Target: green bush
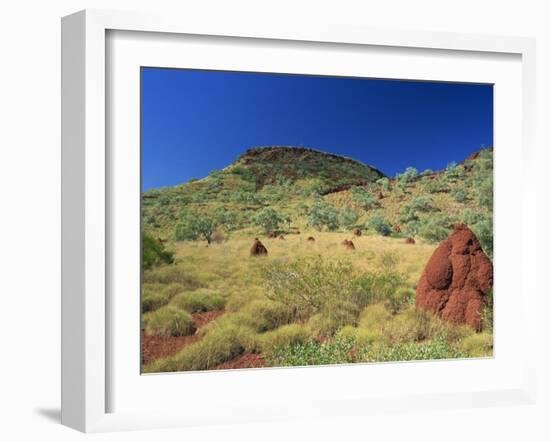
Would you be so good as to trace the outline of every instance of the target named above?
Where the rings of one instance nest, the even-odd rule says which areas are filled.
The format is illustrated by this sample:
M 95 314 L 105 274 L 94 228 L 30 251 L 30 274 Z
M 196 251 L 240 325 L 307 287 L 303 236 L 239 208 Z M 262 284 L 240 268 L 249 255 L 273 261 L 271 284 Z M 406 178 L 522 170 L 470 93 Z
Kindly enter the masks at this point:
M 336 230 L 339 226 L 338 211 L 333 205 L 320 200 L 314 203 L 310 209 L 308 220 L 309 225 L 319 231 L 323 230 L 325 228 L 330 231 Z
M 170 336 L 186 336 L 194 333 L 195 329 L 191 316 L 186 312 L 170 306 L 165 306 L 149 314 L 146 326 L 146 331 L 151 335 L 167 337 Z
M 435 176 L 427 176 L 422 179 L 423 186 L 425 191 L 429 193 L 437 193 L 446 192 L 449 190 L 449 186 L 448 181 L 445 175 L 439 175 Z
M 364 309 L 360 316 L 359 323 L 359 327 L 364 329 L 373 331 L 378 332 L 384 328 L 391 321 L 392 317 L 390 312 L 385 308 L 384 304 L 380 303 L 378 304 L 371 305 Z
M 356 186 L 352 188 L 351 193 L 353 202 L 357 205 L 365 210 L 369 210 L 374 208 L 379 205 L 377 199 L 368 191 L 363 187 Z
M 311 332 L 317 337 L 322 337 L 324 338 L 332 336 L 344 326 L 356 324 L 359 313 L 359 309 L 357 305 L 351 302 L 341 301 L 328 306 L 319 313 L 311 317 L 307 324 Z
M 368 228 L 372 229 L 382 236 L 388 236 L 391 234 L 392 230 L 391 226 L 382 215 L 377 215 L 373 217 L 368 221 Z
M 355 211 L 348 207 L 346 207 L 340 211 L 339 216 L 339 224 L 347 229 L 351 229 L 355 227 L 359 218 L 359 216 Z
M 257 332 L 263 332 L 277 328 L 290 322 L 294 317 L 290 307 L 282 303 L 268 300 L 255 300 L 243 307 L 239 312 L 234 315 L 235 320 L 241 324 L 250 328 Z
M 216 224 L 222 227 L 226 232 L 230 232 L 236 229 L 238 221 L 237 219 L 237 215 L 235 212 L 229 211 L 223 207 L 219 207 L 214 210 L 213 216 Z
M 261 226 L 266 234 L 272 232 L 277 232 L 280 224 L 284 221 L 283 217 L 274 208 L 270 207 L 265 207 L 254 216 L 253 219 L 254 224 Z
M 466 201 L 468 198 L 468 194 L 466 190 L 461 188 L 454 188 L 450 193 L 456 202 L 462 203 Z
M 309 330 L 303 325 L 294 323 L 282 326 L 274 330 L 268 331 L 259 335 L 258 338 L 258 350 L 264 352 L 268 353 L 273 351 L 277 348 L 299 343 L 305 343 L 309 338 Z
M 195 289 L 201 287 L 202 283 L 194 277 L 188 274 L 186 270 L 176 265 L 171 266 L 164 266 L 148 271 L 143 272 L 142 279 L 142 284 L 163 284 L 178 283 L 187 289 Z
M 399 272 L 391 271 L 371 272 L 366 272 L 356 277 L 352 280 L 351 299 L 361 309 L 375 303 L 387 301 L 393 295 L 405 284 L 405 279 Z
M 386 177 L 384 177 L 377 180 L 376 183 L 378 185 L 382 188 L 387 191 L 390 191 L 391 189 L 390 184 L 390 180 Z
M 156 284 L 143 284 L 141 304 L 143 313 L 156 310 L 161 307 L 167 304 L 177 293 L 181 292 L 184 288 L 181 284 L 176 283 L 172 283 L 168 285 Z
M 393 314 L 397 313 L 405 307 L 413 303 L 415 299 L 415 294 L 414 290 L 407 288 L 401 288 L 391 292 L 387 298 L 386 304 L 388 308 Z
M 461 214 L 459 219 L 471 228 L 479 241 L 485 253 L 492 259 L 493 257 L 493 219 L 491 213 L 470 210 L 466 210 Z
M 172 305 L 180 309 L 185 310 L 191 313 L 218 310 L 222 310 L 225 305 L 225 299 L 214 291 L 207 289 L 198 289 L 191 292 L 184 292 L 175 296 L 172 301 Z
M 351 298 L 353 286 L 352 281 L 356 272 L 349 262 L 325 260 L 320 256 L 315 256 L 288 262 L 276 261 L 263 268 L 263 274 L 267 297 L 293 309 L 297 317 L 307 317 L 322 310 L 325 306 L 334 304 L 334 301 L 343 301 Z
M 441 338 L 430 342 L 415 343 L 395 344 L 390 345 L 386 344 L 377 345 L 369 347 L 366 351 L 360 353 L 360 360 L 364 362 L 408 361 L 413 360 L 431 360 L 467 357 L 464 353 L 456 350 L 449 345 L 446 340 Z
M 154 239 L 151 235 L 144 233 L 142 236 L 142 269 L 150 269 L 155 266 L 163 264 L 169 264 L 173 263 L 173 252 L 167 250 L 161 242 Z
M 144 368 L 144 371 L 150 373 L 159 372 L 205 370 L 211 369 L 218 365 L 230 360 L 244 352 L 248 347 L 252 347 L 255 339 L 255 334 L 248 328 L 231 321 L 221 321 L 217 320 L 209 324 L 209 332 L 200 340 L 184 348 L 178 353 L 175 356 L 155 361 Z
M 183 216 L 181 222 L 177 224 L 174 233 L 174 238 L 178 241 L 204 239 L 210 244 L 211 242 L 212 236 L 216 228 L 216 224 L 215 220 L 206 214 L 202 214 L 191 212 L 186 212 Z
M 492 175 L 490 175 L 480 182 L 478 184 L 476 188 L 476 198 L 480 206 L 492 211 L 493 207 L 493 179 Z
M 444 213 L 436 213 L 426 218 L 421 225 L 418 234 L 428 242 L 435 243 L 442 241 L 448 237 L 452 230 L 454 220 Z
M 351 340 L 355 342 L 355 346 L 358 348 L 369 346 L 377 342 L 379 342 L 383 339 L 378 331 L 369 330 L 348 325 L 342 328 L 337 334 L 337 338 L 342 340 L 347 341 Z
M 322 343 L 311 340 L 304 343 L 297 343 L 280 347 L 265 356 L 269 366 L 295 366 L 324 365 L 355 362 L 353 351 L 354 341 L 341 339 L 336 338 Z
M 418 176 L 418 171 L 416 168 L 412 167 L 407 167 L 405 171 L 401 174 L 396 174 L 396 180 L 400 183 L 405 185 L 414 182 Z
M 460 349 L 470 357 L 483 357 L 492 355 L 493 343 L 493 337 L 492 333 L 483 332 L 481 333 L 476 333 L 464 338 L 460 344 Z
M 465 171 L 463 166 L 461 165 L 457 165 L 456 161 L 451 163 L 446 167 L 445 173 L 446 177 L 450 179 L 460 179 L 464 177 L 465 175 Z

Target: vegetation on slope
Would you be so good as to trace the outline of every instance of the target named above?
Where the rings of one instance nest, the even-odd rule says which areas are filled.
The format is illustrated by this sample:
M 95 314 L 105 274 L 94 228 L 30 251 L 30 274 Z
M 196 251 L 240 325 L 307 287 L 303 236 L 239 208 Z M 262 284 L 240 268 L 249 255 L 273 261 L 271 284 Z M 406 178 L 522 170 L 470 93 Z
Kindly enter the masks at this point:
M 198 331 L 200 338 L 169 358 L 162 358 L 143 368 L 148 372 L 211 369 L 244 353 L 261 354 L 269 365 L 285 365 L 487 356 L 492 354 L 492 311 L 486 310 L 484 333 L 476 334 L 467 327 L 452 326 L 413 308 L 415 283 L 438 242 L 447 237 L 454 222 L 465 222 L 477 235 L 486 253 L 492 258 L 492 149 L 482 150 L 475 158 L 434 173 L 410 168 L 391 179 L 372 168 L 350 159 L 306 149 L 277 147 L 250 150 L 224 170 L 212 172 L 208 177 L 170 188 L 152 190 L 143 194 L 144 255 L 154 257 L 144 262 L 142 308 L 144 313 L 143 327 L 153 333 L 180 335 L 193 330 L 182 326 L 186 314 L 223 309 L 226 313 Z M 265 258 L 250 257 L 248 253 L 253 237 L 261 237 L 269 252 Z M 350 251 L 341 246 L 359 228 L 363 235 L 353 238 L 356 250 Z M 267 238 L 271 232 L 285 235 L 285 241 Z M 416 246 L 405 244 L 404 237 L 416 238 Z M 315 243 L 306 242 L 307 236 L 315 236 Z

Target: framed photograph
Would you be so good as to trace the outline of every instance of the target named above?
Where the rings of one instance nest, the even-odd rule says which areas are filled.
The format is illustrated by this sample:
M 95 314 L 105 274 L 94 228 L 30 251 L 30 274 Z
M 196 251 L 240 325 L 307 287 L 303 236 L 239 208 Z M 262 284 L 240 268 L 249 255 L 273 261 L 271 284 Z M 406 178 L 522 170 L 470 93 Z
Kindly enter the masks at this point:
M 534 43 L 531 39 L 346 28 L 322 25 L 300 28 L 206 21 L 103 11 L 85 11 L 63 18 L 62 351 L 62 422 L 85 432 L 346 415 L 369 414 L 373 409 L 405 410 L 531 403 L 535 394 L 534 330 L 535 278 L 528 260 L 535 247 L 535 206 L 527 173 L 520 187 L 506 177 L 531 167 L 534 153 Z

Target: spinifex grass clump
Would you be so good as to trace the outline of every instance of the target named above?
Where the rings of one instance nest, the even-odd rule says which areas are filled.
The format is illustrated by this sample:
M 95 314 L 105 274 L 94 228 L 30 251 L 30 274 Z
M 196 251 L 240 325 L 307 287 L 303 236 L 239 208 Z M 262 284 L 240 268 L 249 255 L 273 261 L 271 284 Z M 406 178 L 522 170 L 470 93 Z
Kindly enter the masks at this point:
M 179 292 L 183 291 L 184 287 L 180 284 L 176 283 L 165 285 L 156 283 L 158 284 L 143 284 L 142 293 L 142 312 L 144 313 L 156 310 L 165 305 Z
M 215 291 L 207 289 L 199 289 L 189 292 L 183 292 L 175 296 L 172 300 L 171 304 L 180 309 L 185 310 L 191 313 L 212 311 L 215 310 L 222 310 L 225 305 L 225 299 Z
M 147 316 L 146 331 L 152 335 L 166 337 L 186 336 L 194 333 L 195 329 L 192 317 L 186 312 L 170 306 L 165 306 Z

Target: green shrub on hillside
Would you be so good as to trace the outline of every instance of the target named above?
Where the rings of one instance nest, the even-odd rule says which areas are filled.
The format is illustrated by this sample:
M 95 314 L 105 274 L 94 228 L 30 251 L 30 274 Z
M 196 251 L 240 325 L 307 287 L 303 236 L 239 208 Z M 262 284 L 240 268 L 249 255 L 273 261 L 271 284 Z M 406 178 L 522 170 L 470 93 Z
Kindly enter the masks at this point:
M 345 228 L 349 230 L 355 227 L 360 216 L 352 209 L 348 207 L 344 207 L 339 214 L 339 224 Z
M 391 189 L 390 181 L 387 177 L 383 177 L 377 180 L 376 179 L 376 184 L 380 186 L 383 189 L 387 191 L 390 191 Z
M 445 175 L 441 174 L 435 177 L 431 176 L 427 176 L 422 179 L 422 184 L 425 192 L 430 193 L 437 193 L 448 192 L 449 188 L 448 181 Z
M 391 226 L 387 220 L 385 219 L 383 215 L 376 215 L 368 221 L 368 228 L 372 229 L 382 236 L 388 236 L 391 234 L 392 230 Z
M 250 191 L 241 189 L 238 189 L 232 193 L 230 199 L 232 202 L 244 204 L 253 206 L 261 204 L 263 200 L 262 196 L 254 191 Z
M 418 234 L 428 242 L 435 243 L 442 241 L 448 237 L 452 230 L 454 220 L 448 215 L 444 213 L 436 213 L 424 219 L 419 230 Z
M 357 186 L 352 188 L 351 193 L 353 202 L 357 205 L 365 210 L 369 210 L 379 206 L 379 204 L 376 198 L 368 191 L 363 187 L 359 187 Z
M 193 212 L 185 212 L 183 215 L 180 223 L 176 225 L 174 236 L 177 241 L 204 239 L 210 244 L 216 227 L 216 223 L 215 220 L 206 214 L 201 214 Z
M 493 257 L 493 218 L 491 213 L 469 210 L 464 210 L 459 217 L 460 221 L 464 222 L 474 233 L 478 239 L 485 253 L 492 259 Z
M 333 231 L 339 228 L 338 211 L 333 205 L 321 200 L 317 200 L 310 209 L 308 220 L 309 225 L 319 231 L 323 230 L 325 228 L 330 231 Z
M 492 174 L 491 174 L 478 182 L 475 189 L 476 191 L 476 199 L 480 206 L 487 209 L 491 211 L 493 210 L 493 178 Z
M 463 203 L 467 200 L 468 196 L 468 194 L 466 190 L 462 188 L 453 188 L 455 189 L 451 190 L 450 194 L 454 199 L 456 202 Z
M 416 168 L 412 167 L 407 167 L 405 171 L 404 172 L 400 174 L 396 174 L 396 180 L 400 183 L 406 185 L 415 181 L 418 176 L 418 171 Z
M 237 228 L 237 213 L 228 210 L 222 206 L 220 206 L 214 210 L 213 215 L 215 222 L 215 224 L 221 226 L 227 232 L 231 232 Z
M 253 216 L 253 220 L 254 224 L 263 228 L 264 232 L 267 234 L 271 232 L 277 232 L 281 223 L 283 223 L 284 220 L 281 214 L 271 207 L 266 207 Z
M 171 264 L 173 261 L 173 252 L 167 250 L 161 242 L 154 239 L 151 235 L 144 233 L 142 236 L 142 269 L 150 269 L 155 266 L 162 264 Z
M 455 162 L 451 162 L 453 163 L 448 164 L 446 168 L 445 173 L 446 177 L 453 180 L 460 179 L 464 178 L 465 174 L 464 166 L 460 165 L 456 165 L 458 164 Z

